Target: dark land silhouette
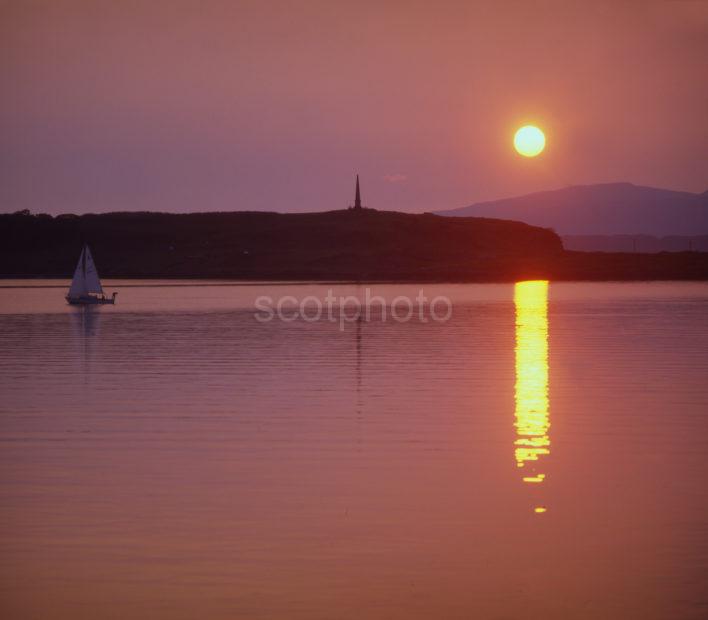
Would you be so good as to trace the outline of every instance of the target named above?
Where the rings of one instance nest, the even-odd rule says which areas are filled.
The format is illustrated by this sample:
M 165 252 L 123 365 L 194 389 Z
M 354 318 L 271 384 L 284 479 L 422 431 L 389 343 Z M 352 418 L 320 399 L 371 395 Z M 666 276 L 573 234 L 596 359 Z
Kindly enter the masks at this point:
M 692 236 L 708 234 L 708 192 L 700 194 L 639 186 L 628 183 L 602 184 L 572 186 L 557 190 L 540 192 L 506 199 L 477 203 L 467 207 L 438 212 L 442 215 L 461 216 L 494 217 L 524 222 L 532 225 L 551 228 L 564 237 L 568 235 L 592 236 L 643 235 L 656 237 L 677 236 Z M 589 245 L 586 240 L 584 248 L 595 250 L 608 250 L 607 240 L 597 239 L 597 244 Z M 688 249 L 688 239 L 682 248 Z
M 568 250 L 610 252 L 641 252 L 646 253 L 695 251 L 708 252 L 708 234 L 702 235 L 683 236 L 673 235 L 666 236 L 636 235 L 562 235 L 563 246 Z
M 0 215 L 0 277 L 70 277 L 83 243 L 89 242 L 102 277 L 169 278 L 218 278 L 264 280 L 341 280 L 504 281 L 538 278 L 577 280 L 666 279 L 708 279 L 708 253 L 695 252 L 654 254 L 566 252 L 559 236 L 550 230 L 512 221 L 474 217 L 454 218 L 430 214 L 410 214 L 362 209 L 352 209 L 319 213 L 287 214 L 260 212 L 234 212 L 179 214 L 141 212 L 53 216 L 22 213 Z

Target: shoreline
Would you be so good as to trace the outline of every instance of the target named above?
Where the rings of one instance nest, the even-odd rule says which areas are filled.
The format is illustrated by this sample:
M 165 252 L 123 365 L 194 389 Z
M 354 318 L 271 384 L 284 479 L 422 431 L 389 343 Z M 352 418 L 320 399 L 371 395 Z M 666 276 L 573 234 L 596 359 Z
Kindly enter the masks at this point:
M 138 281 L 144 283 L 119 284 L 125 287 L 171 287 L 208 286 L 213 287 L 273 285 L 355 285 L 370 284 L 375 285 L 400 284 L 512 284 L 519 281 L 538 280 L 547 280 L 551 282 L 588 283 L 602 282 L 613 283 L 655 282 L 708 282 L 708 275 L 695 277 L 677 275 L 662 277 L 560 277 L 549 275 L 540 275 L 526 278 L 484 279 L 454 279 L 446 278 L 438 279 L 409 277 L 378 279 L 372 278 L 356 279 L 344 278 L 340 279 L 294 278 L 254 278 L 199 276 L 160 276 L 104 275 L 101 280 L 108 282 L 117 280 Z M 43 275 L 0 275 L 0 282 L 29 281 L 46 280 L 67 283 L 71 283 L 71 276 Z M 0 284 L 0 289 L 33 288 L 65 288 L 65 284 Z

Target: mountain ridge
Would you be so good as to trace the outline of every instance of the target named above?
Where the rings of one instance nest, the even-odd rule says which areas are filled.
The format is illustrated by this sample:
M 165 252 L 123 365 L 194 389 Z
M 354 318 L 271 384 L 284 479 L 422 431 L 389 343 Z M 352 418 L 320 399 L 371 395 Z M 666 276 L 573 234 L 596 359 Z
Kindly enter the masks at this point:
M 523 222 L 532 225 L 552 229 L 560 235 L 608 235 L 641 234 L 657 236 L 682 235 L 692 235 L 708 233 L 708 190 L 702 194 L 637 185 L 627 182 L 574 185 L 554 190 L 546 190 L 513 197 L 481 202 L 464 207 L 436 212 L 441 216 L 490 217 Z

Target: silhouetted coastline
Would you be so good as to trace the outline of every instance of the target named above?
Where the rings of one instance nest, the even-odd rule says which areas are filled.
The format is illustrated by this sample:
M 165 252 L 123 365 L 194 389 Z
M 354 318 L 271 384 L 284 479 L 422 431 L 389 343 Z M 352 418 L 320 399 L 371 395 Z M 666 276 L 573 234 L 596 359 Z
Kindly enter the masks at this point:
M 364 209 L 296 214 L 264 212 L 230 212 L 179 214 L 140 212 L 53 216 L 25 212 L 0 215 L 0 278 L 70 277 L 83 242 L 90 243 L 102 276 L 140 278 L 196 278 L 248 280 L 332 280 L 493 282 L 539 278 L 559 280 L 708 280 L 708 252 L 684 252 L 649 254 L 564 251 L 560 238 L 554 231 L 513 221 L 470 217 L 449 218 L 430 214 L 410 214 Z

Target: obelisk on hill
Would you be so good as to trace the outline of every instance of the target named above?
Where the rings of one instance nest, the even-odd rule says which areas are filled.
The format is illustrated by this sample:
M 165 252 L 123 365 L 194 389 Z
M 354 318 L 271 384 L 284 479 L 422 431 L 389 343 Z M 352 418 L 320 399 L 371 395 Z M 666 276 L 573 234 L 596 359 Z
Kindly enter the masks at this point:
M 362 209 L 360 193 L 359 177 L 357 173 L 356 178 L 356 183 L 355 200 L 354 207 L 352 207 L 356 210 L 360 210 Z

